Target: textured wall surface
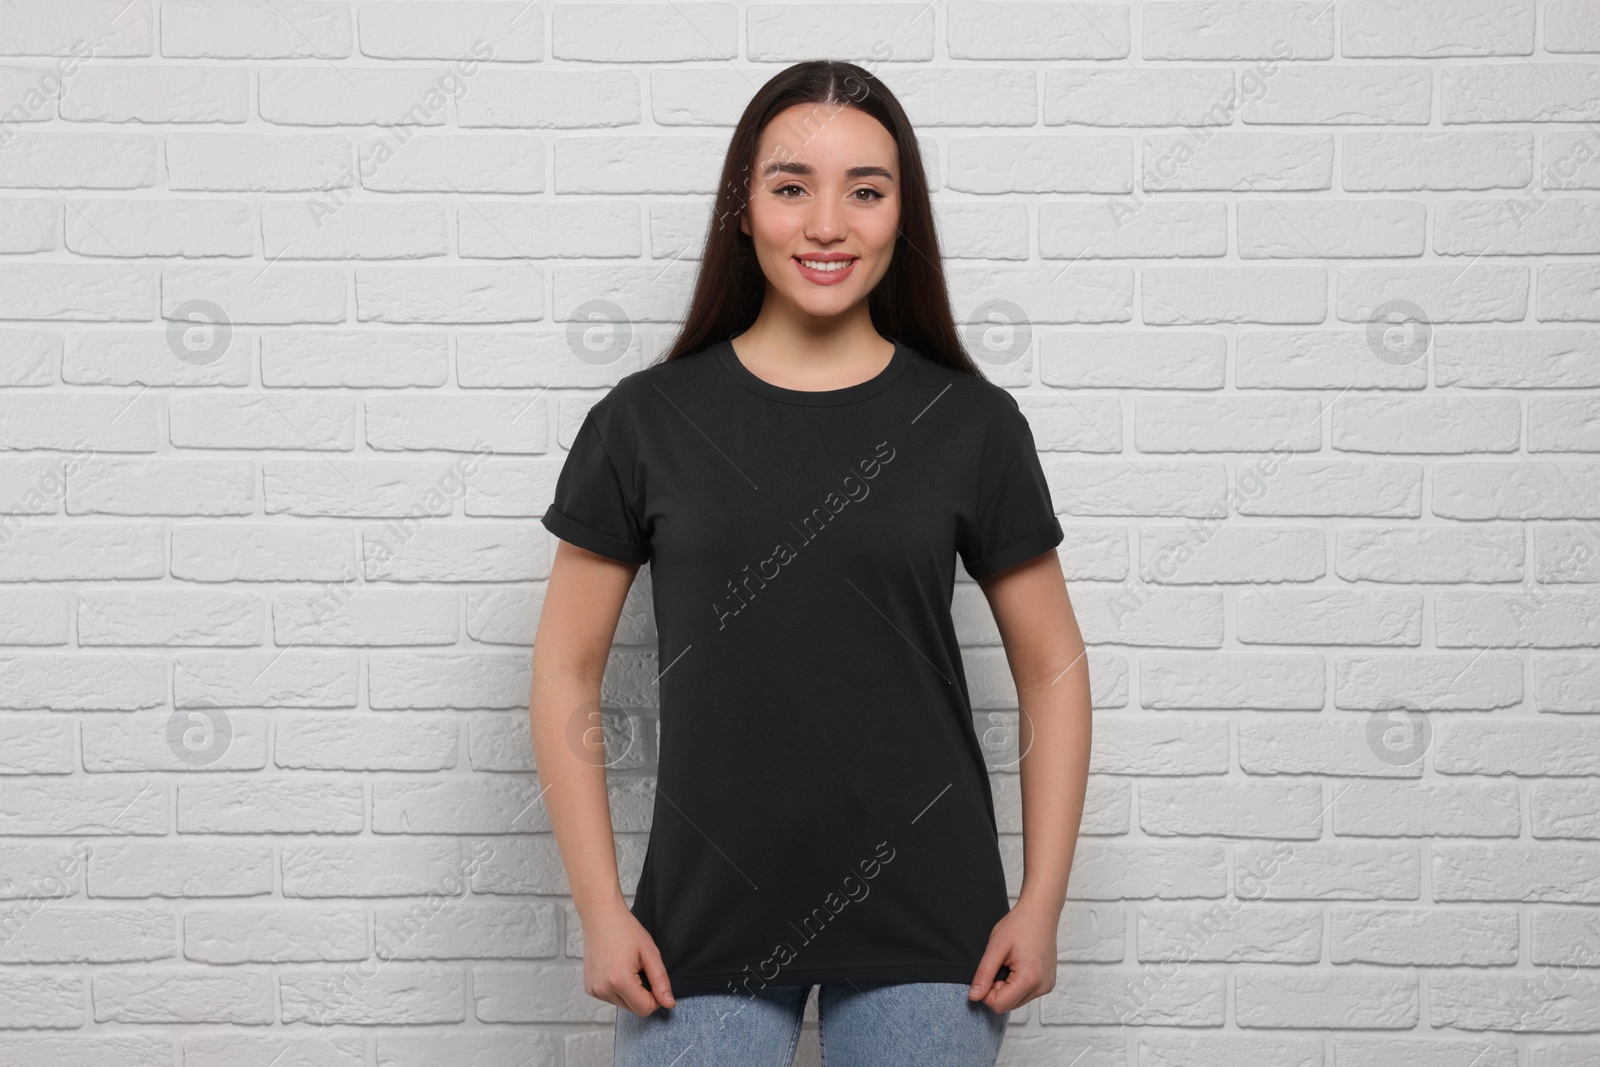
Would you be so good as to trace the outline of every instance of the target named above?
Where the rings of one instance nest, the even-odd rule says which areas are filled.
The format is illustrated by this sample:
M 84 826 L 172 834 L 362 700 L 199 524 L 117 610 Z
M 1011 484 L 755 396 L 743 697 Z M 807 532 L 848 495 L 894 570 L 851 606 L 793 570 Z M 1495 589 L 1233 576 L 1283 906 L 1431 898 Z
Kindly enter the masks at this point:
M 537 520 L 586 406 L 662 349 L 685 305 L 730 125 L 762 78 L 799 58 L 849 58 L 876 71 L 909 107 L 933 181 L 954 303 L 993 379 L 1016 391 L 1033 426 L 1068 538 L 1060 550 L 1089 648 L 1097 711 L 1092 780 L 1052 993 L 1015 1014 L 1003 1065 L 1573 1067 L 1600 1059 L 1600 95 L 1600 8 L 1578 0 L 805 4 L 0 0 L 0 581 L 0 1062 L 35 1067 L 406 1067 L 450 1063 L 583 1067 L 609 1063 L 611 1008 L 582 993 L 580 931 L 538 791 L 525 724 L 531 642 L 554 544 Z M 624 887 L 638 877 L 652 804 L 654 637 L 643 579 L 622 622 L 604 696 L 615 738 L 633 741 L 612 774 Z M 1014 892 L 1022 874 L 1014 696 L 984 598 L 963 573 L 955 599 Z M 799 1062 L 817 1062 L 810 1021 Z

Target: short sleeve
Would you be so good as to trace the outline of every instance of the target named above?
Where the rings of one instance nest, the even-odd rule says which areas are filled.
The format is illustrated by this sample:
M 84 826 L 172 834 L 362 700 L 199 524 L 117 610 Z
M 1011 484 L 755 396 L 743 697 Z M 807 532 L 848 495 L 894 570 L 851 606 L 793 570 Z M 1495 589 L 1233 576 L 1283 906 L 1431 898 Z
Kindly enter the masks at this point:
M 558 477 L 553 501 L 542 517 L 542 523 L 551 534 L 578 547 L 627 563 L 644 564 L 650 557 L 650 548 L 625 481 L 605 446 L 591 412 L 585 416 Z
M 1035 557 L 1059 545 L 1064 537 L 1029 427 L 1020 412 L 1014 413 L 1015 427 L 1005 435 L 1011 448 L 1010 457 L 999 464 L 997 472 L 980 471 L 978 500 L 974 519 L 964 525 L 957 547 L 969 576 L 978 579 Z

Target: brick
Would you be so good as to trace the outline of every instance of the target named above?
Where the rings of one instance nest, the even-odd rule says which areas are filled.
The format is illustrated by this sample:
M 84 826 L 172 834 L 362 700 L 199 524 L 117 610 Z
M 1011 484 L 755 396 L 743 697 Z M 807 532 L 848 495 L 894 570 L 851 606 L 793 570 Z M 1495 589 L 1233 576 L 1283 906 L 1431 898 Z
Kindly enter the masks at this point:
M 356 404 L 346 397 L 311 397 L 256 395 L 239 397 L 181 396 L 171 399 L 168 411 L 170 440 L 175 447 L 203 449 L 302 450 L 348 451 L 355 448 Z
M 1286 66 L 1258 98 L 1246 101 L 1239 114 L 1245 124 L 1286 124 L 1307 125 L 1330 124 L 1428 124 L 1432 111 L 1432 71 L 1426 66 L 1395 65 L 1329 66 Z
M 1348 397 L 1332 403 L 1331 444 L 1338 451 L 1390 454 L 1397 453 L 1433 453 L 1516 452 L 1521 441 L 1522 405 L 1516 398 L 1404 397 Z
M 1528 452 L 1600 452 L 1600 434 L 1596 430 L 1597 405 L 1594 397 L 1539 397 L 1530 399 L 1528 406 Z
M 1043 384 L 1074 389 L 1221 389 L 1227 357 L 1227 339 L 1221 334 L 1195 330 L 1181 330 L 1150 334 L 1096 332 L 1046 333 L 1038 341 L 1038 377 Z M 1040 205 L 1040 247 L 1045 243 L 1045 205 Z
M 1120 59 L 1129 57 L 1131 45 L 1129 7 L 1120 4 L 1096 3 L 1063 5 L 964 3 L 951 4 L 945 42 L 952 59 Z
M 466 984 L 460 967 L 426 967 L 388 962 L 369 975 L 367 969 L 349 965 L 336 969 L 282 972 L 278 978 L 283 1023 L 306 1022 L 322 1025 L 420 1025 L 463 1022 L 466 1017 Z
M 1441 68 L 1441 123 L 1591 121 L 1600 116 L 1600 100 L 1596 96 L 1596 87 L 1600 85 L 1600 71 L 1590 64 L 1574 63 L 1530 62 L 1450 66 Z
M 1468 464 L 1440 463 L 1434 467 L 1433 512 L 1440 517 L 1459 519 L 1571 519 L 1600 517 L 1596 493 L 1600 480 L 1600 464 L 1525 460 L 1518 462 L 1484 462 Z
M 350 139 L 341 133 L 284 134 L 171 132 L 164 139 L 169 188 L 174 191 L 306 193 L 355 185 Z M 208 5 L 185 1 L 188 7 L 204 7 Z
M 1600 723 L 1577 721 L 1547 721 L 1477 720 L 1464 722 L 1445 722 L 1438 730 L 1433 759 L 1435 769 L 1444 774 L 1510 774 L 1534 776 L 1593 776 L 1600 772 Z
M 75 1029 L 81 1027 L 85 1019 L 82 1006 L 85 1002 L 85 979 L 82 975 L 64 974 L 17 974 L 0 974 L 0 1029 L 36 1028 L 41 1029 Z
M 993 135 L 981 137 L 954 137 L 948 145 L 948 182 L 952 190 L 975 193 L 1128 193 L 1133 190 L 1133 140 L 1127 136 L 1059 135 L 1049 138 L 1020 135 Z
M 531 665 L 524 655 L 505 653 L 400 654 L 374 653 L 368 658 L 369 705 L 375 709 L 438 708 L 484 709 L 489 708 L 525 708 L 532 679 Z
M 1516 786 L 1510 783 L 1354 782 L 1338 784 L 1333 807 L 1333 833 L 1343 836 L 1383 837 L 1396 836 L 1438 837 L 1518 837 L 1521 827 L 1520 802 Z M 1437 769 L 1440 757 L 1436 748 L 1434 760 Z
M 1455 256 L 1561 254 L 1592 254 L 1600 250 L 1600 202 L 1573 198 L 1549 199 L 1530 202 L 1523 200 L 1443 200 L 1436 209 L 1434 225 L 1434 251 L 1440 255 Z
M 1185 325 L 1241 322 L 1288 324 L 1320 323 L 1326 319 L 1327 273 L 1323 267 L 1152 267 L 1144 269 L 1142 317 L 1146 325 Z
M 1342 188 L 1347 191 L 1474 190 L 1527 187 L 1532 180 L 1534 135 L 1518 131 L 1470 132 L 1415 132 L 1351 132 L 1342 136 Z
M 211 834 L 318 833 L 360 833 L 365 826 L 365 788 L 360 781 L 330 782 L 319 779 L 254 776 L 223 781 L 195 780 L 178 783 L 177 826 L 179 833 Z
M 1600 901 L 1600 861 L 1591 847 L 1544 844 L 1532 850 L 1516 842 L 1505 844 L 1438 844 L 1433 846 L 1431 879 L 1435 901 L 1507 901 L 1593 904 Z
M 1443 0 L 1425 0 L 1397 10 L 1375 0 L 1357 0 L 1342 10 L 1342 56 L 1363 58 L 1487 56 L 1525 56 L 1533 53 L 1535 9 L 1534 0 L 1501 0 L 1488 6 L 1488 12 Z
M 187 960 L 215 964 L 306 962 L 365 959 L 368 955 L 367 918 L 362 906 L 336 905 L 280 905 L 220 909 L 190 908 L 183 918 L 183 953 Z
M 1404 365 L 1371 358 L 1374 352 L 1364 331 L 1338 330 L 1312 331 L 1281 330 L 1265 331 L 1243 331 L 1237 335 L 1235 381 L 1239 389 L 1296 388 L 1422 389 L 1427 381 L 1427 361 L 1417 360 Z
M 1296 842 L 1242 843 L 1235 848 L 1234 863 L 1238 881 L 1234 891 L 1250 898 L 1283 900 L 1306 899 L 1335 900 L 1418 900 L 1420 895 L 1420 863 L 1418 846 L 1381 843 Z
M 1343 973 L 1294 973 L 1287 971 L 1241 971 L 1236 977 L 1236 1021 L 1240 1027 L 1296 1027 L 1375 1029 L 1411 1029 L 1421 1020 L 1417 976 L 1361 969 Z
M 170 1067 L 174 1056 L 174 1039 L 167 1035 L 111 1034 L 103 1035 L 76 1035 L 0 1035 L 0 1057 L 9 1062 L 25 1063 L 39 1067 L 95 1067 L 106 1062 L 116 1062 L 132 1067 Z
M 1421 644 L 1423 603 L 1421 592 L 1319 589 L 1280 589 L 1252 597 L 1242 597 L 1237 605 L 1239 642 L 1249 644 L 1302 644 L 1325 645 L 1350 644 L 1377 646 L 1413 646 Z
M 1583 0 L 1553 0 L 1545 6 L 1544 49 L 1553 53 L 1571 53 L 1600 52 L 1600 35 Z M 1556 1064 L 1542 1065 L 1538 1067 L 1556 1067 Z
M 1581 780 L 1570 782 L 1540 782 L 1530 791 L 1529 806 L 1532 837 L 1540 838 L 1600 839 L 1600 798 L 1590 783 Z
M 169 786 L 161 780 L 110 780 L 72 777 L 53 779 L 0 781 L 0 834 L 71 835 L 80 836 L 163 835 L 169 832 Z
M 176 578 L 200 582 L 257 581 L 332 581 L 354 571 L 356 541 L 351 530 L 331 525 L 288 525 L 208 522 L 174 525 L 171 535 L 172 575 Z
M 90 653 L 67 657 L 45 654 L 0 656 L 0 708 L 27 710 L 135 710 L 161 706 L 167 698 L 166 661 L 156 656 Z
M 1315 839 L 1321 836 L 1324 803 L 1319 782 L 1239 782 L 1224 780 L 1174 782 L 1153 780 L 1140 783 L 1140 826 L 1151 835 L 1219 834 L 1231 836 Z
M 1143 707 L 1154 710 L 1201 709 L 1316 710 L 1325 705 L 1325 662 L 1320 656 L 1308 654 L 1206 653 L 1148 652 L 1141 656 L 1140 693 Z
M 1340 528 L 1336 536 L 1334 571 L 1344 580 L 1401 583 L 1513 582 L 1522 580 L 1525 534 L 1515 527 L 1483 529 L 1443 527 L 1364 526 Z
M 612 1007 L 583 993 L 581 971 L 568 963 L 533 963 L 514 966 L 489 964 L 474 968 L 474 1017 L 486 1023 L 573 1023 L 605 1021 Z
M 1146 4 L 1141 11 L 1143 34 L 1141 55 L 1146 59 L 1198 59 L 1231 60 L 1288 58 L 1312 60 L 1332 58 L 1334 13 L 1321 4 L 1312 2 L 1265 3 L 1254 0 L 1226 0 L 1204 3 L 1162 1 Z
M 1131 515 L 1204 518 L 1225 512 L 1226 468 L 1217 462 L 1171 462 L 1153 461 L 1136 463 L 1076 461 L 1072 462 L 1045 462 L 1044 467 L 1058 515 L 1088 516 Z
M 266 330 L 261 336 L 261 383 L 268 388 L 301 387 L 365 387 L 442 386 L 448 378 L 448 336 L 442 331 L 388 330 Z M 377 227 L 363 216 L 369 229 Z
M 1254 398 L 1180 397 L 1169 398 L 1138 398 L 1135 402 L 1134 445 L 1141 452 L 1226 452 L 1271 451 L 1275 449 L 1315 450 L 1321 442 L 1321 407 L 1312 398 Z
M 250 646 L 261 644 L 265 636 L 263 603 L 254 593 L 218 590 L 144 589 L 86 589 L 78 595 L 79 645 L 165 645 Z
M 1600 370 L 1589 355 L 1600 342 L 1600 330 L 1441 330 L 1434 334 L 1434 386 L 1460 386 L 1466 389 L 1582 389 L 1600 385 Z
M 98 458 L 67 486 L 66 507 L 70 515 L 228 516 L 252 514 L 256 508 L 254 464 L 244 460 L 126 460 Z
M 327 1037 L 245 1032 L 192 1033 L 184 1037 L 183 1057 L 186 1067 L 234 1067 L 243 1063 L 255 1067 L 269 1067 L 274 1064 L 297 1064 L 309 1067 L 363 1067 L 365 1039 L 358 1034 Z
M 455 645 L 459 634 L 460 594 L 453 589 L 405 590 L 378 588 L 369 583 L 354 585 L 276 593 L 271 608 L 274 642 L 278 645 L 352 646 L 357 645 Z
M 1317 907 L 1261 904 L 1247 901 L 1232 901 L 1207 905 L 1141 905 L 1138 910 L 1138 958 L 1142 961 L 1164 961 L 1317 963 L 1322 951 L 1322 917 Z
M 68 333 L 61 361 L 61 376 L 67 384 L 120 386 L 133 385 L 173 386 L 204 385 L 244 386 L 250 384 L 254 349 L 253 333 L 236 329 L 214 361 L 200 366 L 176 357 L 171 336 L 166 329 L 110 330 Z M 215 240 L 216 211 L 208 210 L 186 214 L 183 235 L 205 233 L 205 240 Z M 199 344 L 221 344 L 213 338 L 199 338 Z M 200 236 L 184 236 L 186 242 L 202 241 Z M 166 232 L 166 224 L 155 227 L 155 233 Z M 113 218 L 119 218 L 118 212 L 105 212 Z M 151 201 L 129 201 L 143 205 Z M 97 219 L 96 227 L 105 224 Z
M 1240 259 L 1417 257 L 1425 251 L 1425 206 L 1417 202 L 1393 200 L 1305 201 L 1244 200 L 1237 205 Z
M 427 839 L 286 841 L 282 846 L 283 896 L 292 898 L 415 896 L 447 891 L 441 887 L 453 878 L 459 879 L 466 865 L 460 840 L 440 837 Z
M 167 267 L 162 273 L 162 316 L 171 317 L 190 300 L 205 300 L 220 306 L 230 323 L 268 324 L 344 322 L 347 314 L 346 273 L 340 268 L 276 264 L 268 276 L 271 284 L 262 284 L 262 272 L 256 265 L 235 267 L 181 264 Z
M 1418 907 L 1337 907 L 1329 912 L 1334 927 L 1327 954 L 1335 963 L 1379 963 L 1392 966 L 1510 966 L 1517 962 L 1517 913 L 1506 910 L 1474 909 L 1422 909 Z
M 1202 138 L 1190 133 L 1174 135 L 1149 135 L 1142 139 L 1141 158 L 1144 162 L 1140 186 L 1145 191 L 1253 191 L 1257 192 L 1318 191 L 1331 189 L 1335 140 L 1331 134 L 1293 134 L 1258 132 L 1209 132 Z
M 519 833 L 548 831 L 550 827 L 544 805 L 540 802 L 537 782 L 531 778 L 488 778 L 482 781 L 473 780 L 412 782 L 380 780 L 373 783 L 373 832 L 381 834 L 412 833 Z
M 1459 1029 L 1515 1029 L 1521 1031 L 1591 1031 L 1600 1019 L 1600 980 L 1592 976 L 1522 976 L 1444 972 L 1430 978 L 1429 1024 L 1435 1027 L 1453 1027 Z
M 281 650 L 271 651 L 203 654 L 183 653 L 175 657 L 173 673 L 173 701 L 178 708 L 214 706 L 301 707 L 332 708 L 356 706 L 359 663 L 355 654 Z
M 109 842 L 97 845 L 88 870 L 88 896 L 99 898 L 188 897 L 223 897 L 265 895 L 273 891 L 275 861 L 270 843 L 159 841 L 131 845 Z
M 1600 661 L 1591 656 L 1566 656 L 1536 656 L 1534 660 L 1535 674 L 1535 702 L 1539 711 L 1562 713 L 1600 712 Z
M 737 53 L 738 19 L 735 10 L 698 6 L 687 9 L 642 9 L 622 4 L 598 4 L 558 9 L 553 20 L 552 54 L 557 58 L 598 62 L 662 62 L 733 59 Z
M 1304 722 L 1299 716 L 1284 715 L 1241 722 L 1238 729 L 1239 767 L 1248 775 L 1306 774 L 1373 777 L 1415 777 L 1422 773 L 1421 761 L 1399 765 L 1375 754 L 1367 722 L 1316 717 Z M 1339 783 L 1335 797 L 1341 796 L 1358 783 Z
M 223 1023 L 237 1025 L 267 1024 L 273 1022 L 273 978 L 267 971 L 245 971 L 198 973 L 156 971 L 139 973 L 96 972 L 92 978 L 95 1022 L 144 1023 Z
M 556 906 L 552 904 L 470 904 L 461 897 L 444 896 L 397 905 L 380 905 L 375 912 L 378 957 L 382 959 L 524 959 L 549 958 L 558 955 Z
M 1558 585 L 1555 591 L 1535 586 L 1531 592 L 1479 593 L 1457 592 L 1442 595 L 1436 599 L 1435 642 L 1439 647 L 1565 647 L 1600 645 L 1600 625 L 1592 614 L 1600 600 L 1600 590 L 1586 589 L 1563 591 Z
M 99 199 L 76 203 L 67 215 L 65 247 L 82 256 L 250 257 L 254 250 L 254 211 L 243 201 L 180 199 L 171 200 Z M 74 81 L 68 97 L 79 120 L 166 122 L 203 121 L 244 121 L 248 95 L 248 72 L 186 67 L 175 70 L 116 68 Z M 212 381 L 220 367 L 201 368 L 175 358 L 162 332 L 114 331 L 112 336 L 73 334 L 68 337 L 68 352 L 75 361 L 83 358 L 72 350 L 87 344 L 91 353 L 108 342 L 130 347 L 136 338 L 159 341 L 166 356 L 160 367 L 173 377 L 185 369 L 196 372 L 184 384 Z M 180 104 L 186 94 L 192 94 L 195 109 L 191 112 Z
M 1352 461 L 1341 459 L 1311 459 L 1295 457 L 1267 475 L 1240 474 L 1238 515 L 1322 515 L 1334 517 L 1415 518 L 1422 514 L 1422 467 L 1412 462 Z
M 441 716 L 295 716 L 278 719 L 273 761 L 281 768 L 319 770 L 444 770 L 456 766 L 460 729 L 455 719 Z
M 1229 743 L 1227 724 L 1219 721 L 1142 716 L 1135 718 L 1119 718 L 1103 723 L 1094 740 L 1094 762 L 1097 773 L 1140 775 L 1189 775 L 1222 774 L 1227 772 Z
M 1372 322 L 1379 309 L 1391 300 L 1395 293 L 1406 293 L 1408 300 L 1421 307 L 1430 322 L 1522 322 L 1528 311 L 1528 267 L 1476 263 L 1464 269 L 1452 264 L 1446 267 L 1341 267 L 1335 304 L 1335 315 L 1342 321 L 1363 324 Z
M 1039 1019 L 1045 1025 L 1107 1025 L 1126 1023 L 1148 1026 L 1220 1027 L 1224 1021 L 1227 976 L 1215 968 L 1181 968 L 1170 976 L 1152 968 L 1141 970 L 1119 967 L 1107 969 L 1067 968 L 1053 990 L 1039 998 Z
M 379 59 L 446 59 L 491 58 L 497 61 L 528 61 L 544 59 L 543 21 L 520 17 L 525 10 L 512 0 L 497 2 L 446 3 L 427 0 L 418 3 L 406 2 L 380 2 L 363 5 L 357 9 L 360 54 Z M 631 33 L 638 31 L 637 23 L 626 28 Z
M 1347 710 L 1382 711 L 1401 708 L 1411 710 L 1482 710 L 1513 706 L 1523 699 L 1523 676 L 1521 660 L 1513 655 L 1488 653 L 1476 655 L 1452 654 L 1400 654 L 1381 656 L 1340 655 L 1335 663 L 1334 705 Z
M 38 964 L 145 962 L 175 958 L 177 921 L 173 912 L 164 908 L 122 908 L 46 907 L 22 925 L 15 935 L 0 945 L 0 962 Z
M 242 0 L 225 11 L 201 0 L 178 0 L 163 10 L 162 54 L 167 57 L 233 58 L 238 59 L 342 58 L 352 55 L 353 32 L 349 5 L 328 0 Z
M 21 717 L 0 717 L 0 775 L 70 774 L 76 767 L 72 724 L 62 719 L 46 717 L 25 716 Z

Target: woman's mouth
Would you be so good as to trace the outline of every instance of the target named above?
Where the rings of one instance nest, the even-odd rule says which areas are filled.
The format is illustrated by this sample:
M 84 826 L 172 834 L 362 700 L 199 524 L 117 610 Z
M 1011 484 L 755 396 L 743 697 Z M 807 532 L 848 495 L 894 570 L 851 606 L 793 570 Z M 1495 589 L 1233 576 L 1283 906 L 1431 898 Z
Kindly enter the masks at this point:
M 840 283 L 852 273 L 857 258 L 852 256 L 841 258 L 815 258 L 800 256 L 793 257 L 802 276 L 813 283 L 826 285 Z

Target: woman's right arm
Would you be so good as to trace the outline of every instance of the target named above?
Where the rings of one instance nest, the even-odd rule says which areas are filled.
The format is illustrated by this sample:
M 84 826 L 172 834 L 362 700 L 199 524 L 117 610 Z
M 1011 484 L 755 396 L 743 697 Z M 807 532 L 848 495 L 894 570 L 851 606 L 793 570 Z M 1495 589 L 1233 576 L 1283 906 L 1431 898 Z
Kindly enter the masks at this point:
M 559 540 L 532 652 L 533 678 L 530 695 L 530 728 L 542 799 L 549 816 L 584 933 L 584 977 L 586 993 L 644 1016 L 675 1002 L 654 940 L 627 908 L 620 886 L 606 787 L 604 739 L 598 713 L 602 679 L 621 609 L 638 568 Z M 638 978 L 641 970 L 649 978 L 649 990 Z

